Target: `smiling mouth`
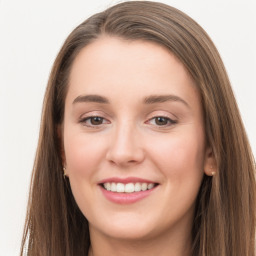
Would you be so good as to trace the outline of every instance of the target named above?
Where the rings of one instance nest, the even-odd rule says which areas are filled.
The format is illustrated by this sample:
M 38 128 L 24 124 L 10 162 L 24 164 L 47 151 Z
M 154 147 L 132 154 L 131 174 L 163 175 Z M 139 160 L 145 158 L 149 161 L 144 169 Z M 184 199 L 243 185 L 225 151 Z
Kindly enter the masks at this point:
M 154 188 L 160 184 L 156 183 L 149 183 L 143 182 L 129 183 L 123 184 L 125 183 L 115 182 L 105 182 L 107 183 L 102 183 L 100 184 L 105 190 L 117 193 L 131 193 L 144 191 L 153 189 Z

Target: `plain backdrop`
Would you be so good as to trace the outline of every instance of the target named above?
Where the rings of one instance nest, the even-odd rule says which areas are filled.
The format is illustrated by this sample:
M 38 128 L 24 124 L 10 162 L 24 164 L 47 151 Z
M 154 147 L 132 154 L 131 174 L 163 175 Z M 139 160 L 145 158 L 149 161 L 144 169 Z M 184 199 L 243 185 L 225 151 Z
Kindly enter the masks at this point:
M 26 205 L 28 197 L 30 178 L 36 149 L 39 130 L 42 102 L 45 89 L 50 70 L 57 53 L 65 39 L 72 30 L 90 15 L 103 10 L 117 2 L 108 0 L 46 0 L 42 1 L 36 0 L 0 0 L 0 256 L 7 256 L 18 255 L 26 211 Z M 256 34 L 256 0 L 217 0 L 213 1 L 203 0 L 167 0 L 162 1 L 183 11 L 196 20 L 208 33 L 216 45 L 222 57 L 230 78 L 247 132 L 255 155 L 256 151 Z

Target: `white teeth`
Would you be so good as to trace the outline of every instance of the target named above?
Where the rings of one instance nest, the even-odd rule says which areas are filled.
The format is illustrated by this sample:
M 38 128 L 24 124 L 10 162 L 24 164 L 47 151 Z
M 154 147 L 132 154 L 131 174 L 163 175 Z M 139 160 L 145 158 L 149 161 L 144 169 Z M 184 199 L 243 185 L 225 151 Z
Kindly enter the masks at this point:
M 104 183 L 104 188 L 109 191 L 111 190 L 111 184 L 109 183 Z
M 155 187 L 155 184 L 153 183 L 138 183 L 140 182 L 134 183 L 129 183 L 125 184 L 121 183 L 117 183 L 111 182 L 113 183 L 106 182 L 108 183 L 104 183 L 103 185 L 106 190 L 119 193 L 124 193 L 122 192 L 129 193 L 138 192 L 147 190 L 151 189 Z
M 117 183 L 116 188 L 116 192 L 124 192 L 125 188 L 125 185 L 121 183 Z
M 142 183 L 141 187 L 142 191 L 148 190 L 147 189 L 148 184 L 146 183 Z M 151 183 L 150 183 L 150 184 L 154 185 Z
M 147 185 L 147 189 L 151 189 L 155 186 L 153 185 L 155 184 L 151 183 Z
M 111 183 L 111 190 L 112 192 L 116 192 L 117 191 L 116 188 L 116 183 Z
M 129 183 L 125 185 L 125 191 L 126 193 L 130 193 L 134 192 L 134 184 L 133 183 Z
M 137 192 L 141 191 L 141 184 L 140 183 L 135 183 L 134 190 L 135 191 Z

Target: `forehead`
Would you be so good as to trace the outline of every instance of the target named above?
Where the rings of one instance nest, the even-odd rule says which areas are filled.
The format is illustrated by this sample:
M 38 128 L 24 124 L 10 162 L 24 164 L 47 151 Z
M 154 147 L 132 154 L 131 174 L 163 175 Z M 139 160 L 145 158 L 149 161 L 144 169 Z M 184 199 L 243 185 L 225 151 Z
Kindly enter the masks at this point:
M 71 79 L 77 79 L 77 73 L 85 72 L 93 75 L 90 71 L 98 70 L 98 76 L 103 72 L 109 71 L 109 75 L 121 72 L 125 72 L 125 74 L 132 74 L 139 75 L 139 71 L 149 71 L 153 70 L 159 72 L 168 70 L 168 72 L 181 73 L 189 77 L 182 63 L 168 50 L 162 45 L 147 41 L 137 40 L 125 40 L 125 39 L 107 36 L 103 36 L 87 46 L 83 48 L 75 59 L 71 71 Z M 168 68 L 172 65 L 172 69 Z M 166 69 L 163 69 L 165 65 Z M 137 73 L 133 72 L 137 70 Z M 148 76 L 150 76 L 149 72 Z
M 115 95 L 129 97 L 143 97 L 147 94 L 163 94 L 167 93 L 178 94 L 186 98 L 191 98 L 191 100 L 199 100 L 199 94 L 193 80 L 190 76 L 182 63 L 169 51 L 164 47 L 158 44 L 146 41 L 130 41 L 118 38 L 104 36 L 89 45 L 83 48 L 74 61 L 71 70 L 69 84 L 68 96 L 76 97 L 79 94 L 102 94 L 108 97 L 114 97 Z

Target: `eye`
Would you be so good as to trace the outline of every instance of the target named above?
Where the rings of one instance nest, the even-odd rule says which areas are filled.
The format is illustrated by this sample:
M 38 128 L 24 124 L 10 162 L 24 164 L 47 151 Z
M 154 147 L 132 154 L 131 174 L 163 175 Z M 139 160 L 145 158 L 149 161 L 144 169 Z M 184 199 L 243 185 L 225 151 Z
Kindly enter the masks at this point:
M 92 116 L 84 118 L 80 121 L 83 125 L 91 127 L 95 126 L 99 126 L 103 124 L 108 123 L 108 121 L 104 118 L 99 116 Z
M 158 116 L 156 117 L 152 118 L 147 122 L 150 124 L 158 126 L 168 126 L 174 124 L 175 124 L 178 122 L 167 117 L 162 116 Z

